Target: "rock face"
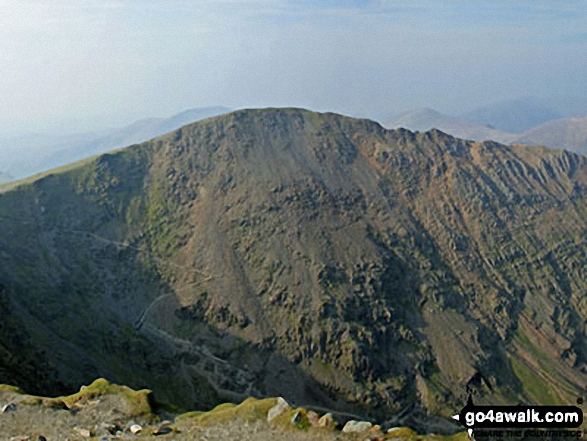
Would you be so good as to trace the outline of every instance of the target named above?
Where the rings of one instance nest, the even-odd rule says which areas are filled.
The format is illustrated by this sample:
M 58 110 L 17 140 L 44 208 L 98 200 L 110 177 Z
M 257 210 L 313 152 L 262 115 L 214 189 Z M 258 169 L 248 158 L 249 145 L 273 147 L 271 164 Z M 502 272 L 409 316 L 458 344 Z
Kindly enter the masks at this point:
M 567 152 L 461 141 L 437 131 L 415 134 L 405 130 L 389 131 L 374 122 L 294 109 L 242 111 L 191 125 L 165 136 L 35 180 L 0 195 L 0 308 L 5 319 L 0 325 L 0 360 L 2 382 L 15 383 L 30 392 L 44 392 L 55 385 L 71 390 L 100 376 L 138 388 L 151 388 L 164 400 L 195 409 L 252 396 L 281 396 L 297 405 L 312 405 L 397 424 L 392 416 L 449 415 L 462 406 L 468 389 L 476 391 L 476 403 L 570 402 L 587 381 L 587 338 L 585 331 L 587 276 L 587 159 Z

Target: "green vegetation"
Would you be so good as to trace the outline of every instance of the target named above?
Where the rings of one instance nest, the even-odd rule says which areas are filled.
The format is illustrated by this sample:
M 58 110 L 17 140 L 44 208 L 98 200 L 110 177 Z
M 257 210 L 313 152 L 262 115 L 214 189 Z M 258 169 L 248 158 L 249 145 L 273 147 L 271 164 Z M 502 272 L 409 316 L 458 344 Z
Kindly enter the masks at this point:
M 533 401 L 541 404 L 564 404 L 560 400 L 550 389 L 549 383 L 540 376 L 533 372 L 531 368 L 527 366 L 522 362 L 512 358 L 510 360 L 515 374 L 522 384 L 524 389 L 531 398 L 533 398 Z
M 178 416 L 178 422 L 192 421 L 204 425 L 216 425 L 226 421 L 230 421 L 239 420 L 252 422 L 266 418 L 268 412 L 276 403 L 276 399 L 266 399 L 260 400 L 253 398 L 249 398 L 238 405 L 230 404 L 231 403 L 222 404 L 207 412 L 191 412 Z
M 104 379 L 97 379 L 90 386 L 85 386 L 77 393 L 72 395 L 58 398 L 71 408 L 76 404 L 86 402 L 104 395 L 117 395 L 123 398 L 126 402 L 128 406 L 128 413 L 134 417 L 152 415 L 154 412 L 153 408 L 155 404 L 152 391 L 148 390 L 143 390 L 135 391 L 125 386 L 121 386 L 113 384 Z

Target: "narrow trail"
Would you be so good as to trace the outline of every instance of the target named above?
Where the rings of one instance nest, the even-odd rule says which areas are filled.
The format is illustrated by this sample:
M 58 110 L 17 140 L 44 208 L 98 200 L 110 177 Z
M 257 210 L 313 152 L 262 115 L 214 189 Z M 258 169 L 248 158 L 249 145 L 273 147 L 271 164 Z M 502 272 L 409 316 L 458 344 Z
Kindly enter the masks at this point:
M 182 265 L 160 257 L 150 250 L 144 247 L 135 246 L 127 242 L 118 241 L 104 237 L 92 232 L 73 229 L 69 230 L 57 228 L 51 230 L 47 230 L 48 233 L 53 232 L 64 235 L 74 236 L 82 236 L 104 244 L 113 245 L 120 249 L 128 249 L 144 255 L 148 255 L 153 261 L 165 266 L 169 266 L 191 273 L 196 273 L 205 278 L 189 284 L 179 289 L 164 293 L 155 298 L 150 304 L 146 306 L 134 323 L 134 327 L 136 331 L 141 329 L 148 317 L 148 315 L 154 307 L 166 298 L 170 298 L 190 289 L 219 277 L 208 270 L 203 271 L 191 266 Z M 24 225 L 34 225 L 39 222 L 30 221 L 17 218 L 10 216 L 0 215 L 0 220 L 20 223 Z

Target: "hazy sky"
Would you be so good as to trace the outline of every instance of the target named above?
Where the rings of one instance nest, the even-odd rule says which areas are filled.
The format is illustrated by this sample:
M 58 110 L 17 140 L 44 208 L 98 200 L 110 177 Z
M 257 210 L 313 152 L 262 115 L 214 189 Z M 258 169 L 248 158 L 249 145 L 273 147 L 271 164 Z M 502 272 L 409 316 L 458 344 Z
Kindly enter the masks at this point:
M 94 125 L 121 125 L 146 116 L 167 116 L 187 108 L 215 105 L 233 107 L 298 106 L 357 115 L 374 116 L 427 105 L 452 114 L 483 104 L 519 96 L 570 95 L 587 96 L 587 2 L 583 0 L 455 0 L 451 1 L 431 0 L 321 0 L 317 1 L 261 0 L 163 0 L 0 0 L 0 131 L 85 129 Z

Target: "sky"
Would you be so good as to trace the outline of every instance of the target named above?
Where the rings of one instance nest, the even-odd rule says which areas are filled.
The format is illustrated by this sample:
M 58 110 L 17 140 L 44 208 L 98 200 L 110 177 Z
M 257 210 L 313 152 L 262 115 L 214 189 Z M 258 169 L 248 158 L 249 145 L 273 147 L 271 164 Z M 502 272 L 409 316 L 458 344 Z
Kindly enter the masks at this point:
M 564 95 L 587 97 L 587 3 L 583 0 L 451 0 L 317 0 L 41 0 L 0 0 L 0 133 L 81 131 L 99 127 L 121 126 L 143 117 L 168 116 L 188 108 L 220 105 L 233 108 L 279 106 L 295 106 L 334 111 L 355 116 L 377 117 L 426 106 L 454 115 L 477 106 L 514 97 Z

